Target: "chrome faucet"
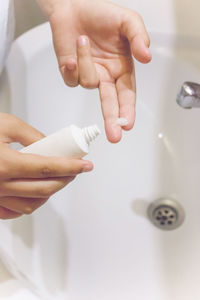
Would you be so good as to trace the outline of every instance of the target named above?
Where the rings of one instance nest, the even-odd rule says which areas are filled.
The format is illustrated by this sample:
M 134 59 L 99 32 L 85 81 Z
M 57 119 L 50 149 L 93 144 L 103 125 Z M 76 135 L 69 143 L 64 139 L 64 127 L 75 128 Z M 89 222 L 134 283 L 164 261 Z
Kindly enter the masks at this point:
M 200 84 L 195 83 L 191 82 L 184 82 L 177 96 L 176 102 L 183 108 L 193 108 L 200 107 Z

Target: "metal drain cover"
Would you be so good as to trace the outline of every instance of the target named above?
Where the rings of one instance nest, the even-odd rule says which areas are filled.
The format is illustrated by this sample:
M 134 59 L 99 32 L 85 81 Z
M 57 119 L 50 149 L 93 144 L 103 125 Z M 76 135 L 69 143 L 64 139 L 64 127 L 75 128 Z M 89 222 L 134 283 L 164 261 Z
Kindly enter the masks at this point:
M 176 201 L 172 199 L 164 198 L 155 201 L 150 204 L 147 211 L 150 221 L 157 227 L 163 230 L 173 230 L 179 227 L 183 222 L 185 218 L 185 215 L 184 210 L 180 204 Z

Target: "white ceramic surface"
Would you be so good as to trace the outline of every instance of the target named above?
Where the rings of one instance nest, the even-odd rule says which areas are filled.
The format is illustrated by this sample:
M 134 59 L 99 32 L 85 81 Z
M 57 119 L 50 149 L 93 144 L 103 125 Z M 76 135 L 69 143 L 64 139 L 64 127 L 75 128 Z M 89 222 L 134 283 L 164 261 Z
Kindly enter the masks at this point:
M 2 259 L 13 274 L 20 282 L 18 293 L 24 288 L 39 299 L 70 300 L 179 300 L 200 300 L 199 280 L 200 276 L 200 265 L 199 261 L 200 245 L 199 231 L 200 223 L 199 213 L 200 209 L 199 171 L 200 167 L 200 141 L 199 137 L 200 113 L 199 109 L 185 110 L 176 105 L 176 95 L 182 83 L 187 80 L 196 81 L 200 80 L 200 44 L 194 39 L 174 38 L 169 35 L 152 34 L 152 43 L 153 61 L 148 65 L 136 64 L 138 94 L 136 123 L 133 130 L 124 134 L 122 141 L 117 146 L 107 142 L 104 134 L 93 144 L 88 158 L 94 162 L 95 170 L 89 174 L 83 174 L 69 186 L 52 197 L 47 204 L 32 215 L 15 220 L 0 223 L 0 247 Z M 56 59 L 52 46 L 49 25 L 45 24 L 31 31 L 20 38 L 14 43 L 7 65 L 8 84 L 10 92 L 11 112 L 47 134 L 73 123 L 83 127 L 96 122 L 104 133 L 102 116 L 101 116 L 98 92 L 80 88 L 72 89 L 65 86 L 58 72 Z M 165 232 L 153 227 L 146 216 L 146 209 L 149 203 L 155 199 L 166 196 L 174 198 L 185 207 L 186 219 L 183 225 L 175 231 Z M 5 283 L 0 290 L 0 299 L 24 299 L 10 290 L 5 292 L 6 288 Z

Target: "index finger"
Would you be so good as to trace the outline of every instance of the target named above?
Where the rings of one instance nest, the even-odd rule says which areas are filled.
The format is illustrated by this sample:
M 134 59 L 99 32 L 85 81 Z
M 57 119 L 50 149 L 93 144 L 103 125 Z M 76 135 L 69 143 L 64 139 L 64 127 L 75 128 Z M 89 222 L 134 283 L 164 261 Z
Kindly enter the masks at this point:
M 113 143 L 117 143 L 121 140 L 122 132 L 121 128 L 122 127 L 117 124 L 117 120 L 119 115 L 119 105 L 117 93 L 115 83 L 113 82 L 107 82 L 104 81 L 100 82 L 99 89 L 101 101 L 102 111 L 105 123 L 105 128 L 108 140 Z
M 93 164 L 89 161 L 84 160 L 80 159 L 68 159 L 64 157 L 48 157 L 32 154 L 19 153 L 19 152 L 14 150 L 10 150 L 9 159 L 7 157 L 7 166 L 4 172 L 1 170 L 4 174 L 3 175 L 4 178 L 45 178 L 56 177 L 75 176 L 80 173 L 85 172 L 91 171 L 93 168 Z
M 135 114 L 136 94 L 136 84 L 134 72 L 134 68 L 132 72 L 132 73 L 127 72 L 118 78 L 116 84 L 117 91 L 118 95 L 120 111 L 119 116 L 120 114 L 120 118 L 124 118 L 127 119 L 128 123 L 126 126 L 123 126 L 123 129 L 128 130 L 132 129 L 134 124 L 135 118 Z

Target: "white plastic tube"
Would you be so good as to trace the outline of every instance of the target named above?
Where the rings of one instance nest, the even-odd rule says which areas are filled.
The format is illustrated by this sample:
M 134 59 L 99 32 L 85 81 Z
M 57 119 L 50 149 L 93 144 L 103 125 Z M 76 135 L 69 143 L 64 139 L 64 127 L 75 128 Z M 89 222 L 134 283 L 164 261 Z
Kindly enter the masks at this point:
M 90 142 L 94 140 L 100 133 L 99 128 L 95 125 L 87 127 L 82 129 L 74 125 L 65 128 L 36 142 L 20 150 L 20 152 L 25 153 L 29 153 L 42 155 L 47 156 L 64 156 L 68 158 L 81 158 L 88 154 L 89 150 L 89 146 Z

